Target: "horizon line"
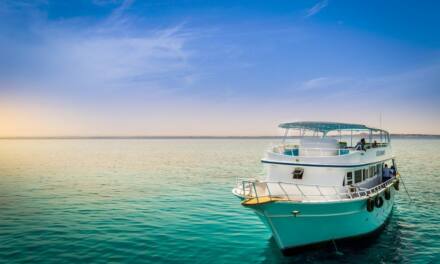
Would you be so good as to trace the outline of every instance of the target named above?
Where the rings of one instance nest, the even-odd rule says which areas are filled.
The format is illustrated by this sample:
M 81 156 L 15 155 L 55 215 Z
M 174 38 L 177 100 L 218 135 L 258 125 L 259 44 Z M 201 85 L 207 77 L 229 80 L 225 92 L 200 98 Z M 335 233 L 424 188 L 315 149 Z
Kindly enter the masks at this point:
M 229 136 L 173 136 L 147 136 L 143 135 L 135 136 L 128 136 L 113 135 L 109 136 L 0 136 L 0 140 L 40 139 L 271 139 L 282 138 L 285 136 L 275 135 L 248 136 L 227 135 Z M 430 134 L 408 133 L 390 133 L 391 136 L 396 137 L 409 137 L 440 138 L 440 134 Z M 295 137 L 300 137 L 298 136 L 292 136 Z

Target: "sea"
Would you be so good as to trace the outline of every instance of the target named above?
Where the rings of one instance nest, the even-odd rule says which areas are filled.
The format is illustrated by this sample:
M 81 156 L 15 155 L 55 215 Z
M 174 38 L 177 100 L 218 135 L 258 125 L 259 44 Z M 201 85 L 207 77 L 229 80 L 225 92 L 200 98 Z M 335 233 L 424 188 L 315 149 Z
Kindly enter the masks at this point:
M 231 192 L 237 177 L 263 177 L 264 169 L 260 161 L 265 151 L 279 139 L 195 139 L 0 139 L 0 263 L 244 263 L 440 263 L 440 139 L 402 138 L 392 140 L 398 168 L 408 192 L 401 185 L 392 214 L 381 232 L 370 238 L 337 245 L 338 251 L 331 245 L 311 249 L 286 256 L 281 253 L 269 231 L 251 210 L 244 208 Z M 340 223 L 354 225 L 358 223 Z

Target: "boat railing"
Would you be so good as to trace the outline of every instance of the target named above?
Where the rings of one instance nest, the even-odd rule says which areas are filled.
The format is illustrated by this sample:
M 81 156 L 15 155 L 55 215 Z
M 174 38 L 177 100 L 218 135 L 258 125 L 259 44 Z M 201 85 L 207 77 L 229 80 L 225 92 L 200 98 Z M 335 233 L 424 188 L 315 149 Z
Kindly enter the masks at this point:
M 283 146 L 277 146 L 273 148 L 274 152 L 280 154 L 294 156 L 312 155 L 312 154 L 316 156 L 333 156 L 344 155 L 349 154 L 350 150 L 351 149 L 345 148 L 310 148 L 294 146 L 287 146 L 281 145 Z
M 312 148 L 306 147 L 302 147 L 298 145 L 284 144 L 286 145 L 280 145 L 273 147 L 273 152 L 280 154 L 294 156 L 304 156 L 301 153 L 313 154 L 317 156 L 317 155 L 322 156 L 336 156 L 345 155 L 357 150 L 353 147 L 349 147 L 329 148 L 322 148 L 318 147 Z M 378 143 L 375 147 L 368 145 L 365 146 L 366 149 L 370 149 L 381 148 L 387 147 L 387 144 Z
M 236 188 L 237 194 L 247 200 L 254 199 L 256 203 L 267 201 L 280 200 L 300 202 L 313 202 L 336 201 L 358 199 L 362 199 L 366 197 L 373 196 L 391 185 L 396 178 L 394 177 L 378 185 L 371 188 L 363 188 L 356 186 L 333 186 L 311 185 L 300 184 L 280 182 L 263 182 L 253 179 L 237 179 L 237 184 Z

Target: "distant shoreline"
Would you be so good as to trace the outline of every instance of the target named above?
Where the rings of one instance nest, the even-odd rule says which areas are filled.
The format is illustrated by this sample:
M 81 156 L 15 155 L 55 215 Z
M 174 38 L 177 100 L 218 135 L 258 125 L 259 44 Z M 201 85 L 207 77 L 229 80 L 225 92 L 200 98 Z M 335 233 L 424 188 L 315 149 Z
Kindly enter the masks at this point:
M 282 139 L 284 136 L 38 136 L 36 137 L 0 137 L 0 140 L 74 140 L 89 139 L 98 140 L 121 139 Z M 391 134 L 391 137 L 395 139 L 401 138 L 410 139 L 440 139 L 440 135 L 422 134 Z

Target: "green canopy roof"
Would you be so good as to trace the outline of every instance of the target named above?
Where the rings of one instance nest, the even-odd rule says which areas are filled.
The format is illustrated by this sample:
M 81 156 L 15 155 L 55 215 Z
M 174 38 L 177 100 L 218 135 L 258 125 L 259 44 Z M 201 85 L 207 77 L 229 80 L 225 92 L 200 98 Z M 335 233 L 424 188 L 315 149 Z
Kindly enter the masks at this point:
M 331 131 L 340 130 L 365 130 L 382 131 L 388 133 L 383 130 L 366 126 L 361 124 L 344 123 L 330 122 L 319 122 L 309 121 L 300 122 L 283 123 L 278 126 L 285 129 L 302 129 L 314 131 L 321 132 L 325 134 Z

